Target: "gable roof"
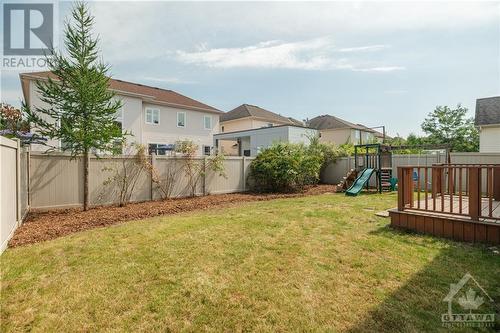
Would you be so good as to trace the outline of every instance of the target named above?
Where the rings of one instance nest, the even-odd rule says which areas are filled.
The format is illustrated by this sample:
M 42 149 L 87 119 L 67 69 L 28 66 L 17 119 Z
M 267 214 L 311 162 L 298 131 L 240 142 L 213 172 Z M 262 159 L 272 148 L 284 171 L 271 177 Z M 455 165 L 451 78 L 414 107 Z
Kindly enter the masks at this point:
M 269 121 L 282 123 L 285 124 L 294 124 L 294 122 L 288 118 L 282 116 L 273 112 L 264 109 L 254 105 L 246 104 L 242 104 L 234 109 L 221 115 L 220 118 L 220 122 L 223 122 L 243 118 L 250 117 L 254 117 L 262 119 Z
M 135 95 L 152 104 L 159 104 L 198 111 L 202 111 L 218 113 L 222 113 L 222 111 L 176 92 L 174 91 L 121 80 L 109 78 L 109 87 L 117 93 Z M 57 80 L 56 75 L 49 71 L 41 72 L 24 73 L 20 74 L 21 81 L 29 79 L 46 79 L 50 77 L 52 79 Z M 23 83 L 23 90 L 25 89 L 25 85 Z
M 365 131 L 370 132 L 376 132 L 362 125 L 355 124 L 339 118 L 331 115 L 322 115 L 316 117 L 309 120 L 307 124 L 310 127 L 318 130 L 333 129 L 342 129 L 351 128 Z
M 500 124 L 500 96 L 476 99 L 475 121 L 475 125 L 478 126 Z
M 292 117 L 288 117 L 288 118 L 293 124 L 298 126 L 303 127 L 305 126 L 304 122 L 299 120 Z

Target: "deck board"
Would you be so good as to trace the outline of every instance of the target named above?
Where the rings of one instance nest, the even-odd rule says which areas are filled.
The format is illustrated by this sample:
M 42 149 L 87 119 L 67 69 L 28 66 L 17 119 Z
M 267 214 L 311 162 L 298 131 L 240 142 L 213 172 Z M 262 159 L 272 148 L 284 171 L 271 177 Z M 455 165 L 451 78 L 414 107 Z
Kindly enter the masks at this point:
M 427 209 L 425 209 L 425 195 L 421 193 L 420 200 L 420 206 L 418 200 L 414 201 L 412 206 L 404 209 L 412 211 L 411 210 L 419 212 L 423 210 L 427 213 L 436 214 L 440 216 L 456 216 L 457 214 L 464 215 L 465 219 L 469 213 L 469 198 L 466 196 L 462 196 L 462 205 L 460 211 L 460 198 L 458 195 L 454 195 L 451 201 L 449 195 L 439 196 L 435 197 L 435 204 L 436 210 L 434 207 L 434 199 L 429 195 L 427 198 Z M 500 219 L 500 201 L 492 200 L 492 215 L 493 219 L 489 218 L 489 202 L 488 198 L 482 198 L 482 204 L 480 221 L 490 221 L 500 223 L 500 220 L 494 220 L 496 219 Z

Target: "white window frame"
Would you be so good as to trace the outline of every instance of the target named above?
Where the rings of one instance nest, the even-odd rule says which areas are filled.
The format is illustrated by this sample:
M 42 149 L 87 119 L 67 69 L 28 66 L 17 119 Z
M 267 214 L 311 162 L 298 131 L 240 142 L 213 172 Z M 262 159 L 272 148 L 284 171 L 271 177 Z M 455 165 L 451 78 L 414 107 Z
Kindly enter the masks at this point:
M 146 124 L 155 125 L 160 125 L 160 111 L 159 109 L 151 108 L 146 108 L 145 111 L 145 122 Z M 158 123 L 155 123 L 154 120 L 154 114 L 156 113 L 158 117 Z M 151 116 L 151 122 L 148 121 L 148 112 L 150 112 Z
M 212 151 L 212 146 L 207 145 L 203 145 L 202 154 L 205 156 L 210 156 Z M 208 148 L 208 155 L 206 149 Z
M 186 128 L 187 120 L 186 112 L 177 112 L 176 120 L 176 124 L 178 128 Z M 179 115 L 182 114 L 184 115 L 184 125 L 182 126 L 179 125 Z
M 212 119 L 213 121 L 212 116 L 204 115 L 203 121 L 203 125 L 205 130 L 212 130 L 213 126 Z M 210 126 L 208 128 L 206 125 L 206 121 L 208 118 L 210 122 Z

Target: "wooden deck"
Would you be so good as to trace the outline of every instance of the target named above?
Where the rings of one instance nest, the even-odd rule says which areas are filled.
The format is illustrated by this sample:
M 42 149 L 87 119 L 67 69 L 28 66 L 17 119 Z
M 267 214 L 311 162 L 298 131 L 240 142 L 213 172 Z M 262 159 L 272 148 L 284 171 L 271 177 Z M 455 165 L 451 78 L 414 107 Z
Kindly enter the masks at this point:
M 435 200 L 429 195 L 426 200 L 423 193 L 421 193 L 420 200 L 415 200 L 410 207 L 405 208 L 405 211 L 413 211 L 417 212 L 421 211 L 443 217 L 460 215 L 461 218 L 470 219 L 469 217 L 462 215 L 469 215 L 469 197 L 465 196 L 459 197 L 461 196 L 453 195 L 451 199 L 449 195 L 437 196 Z M 491 215 L 489 201 L 487 198 L 482 198 L 481 205 L 481 213 L 478 220 L 480 221 L 496 223 L 500 223 L 500 201 L 492 200 L 491 211 Z
M 405 229 L 460 241 L 500 244 L 500 164 L 441 164 L 430 167 L 408 166 L 398 167 L 398 207 L 389 211 L 392 227 Z

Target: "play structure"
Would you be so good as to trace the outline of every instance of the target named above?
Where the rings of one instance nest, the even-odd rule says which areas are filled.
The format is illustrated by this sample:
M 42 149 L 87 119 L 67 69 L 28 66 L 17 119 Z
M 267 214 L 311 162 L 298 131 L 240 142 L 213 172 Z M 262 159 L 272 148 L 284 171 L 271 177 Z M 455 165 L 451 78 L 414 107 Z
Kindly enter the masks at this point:
M 365 144 L 355 145 L 354 150 L 354 169 L 349 171 L 342 184 L 346 190 L 346 195 L 351 196 L 356 196 L 364 189 L 375 188 L 380 194 L 384 191 L 393 191 L 396 187 L 397 179 L 392 175 L 393 163 L 392 154 L 396 151 L 401 151 L 409 149 L 419 149 L 419 160 L 422 151 L 446 150 L 446 163 L 450 163 L 449 145 L 433 145 L 411 146 L 393 146 L 377 143 L 373 144 Z M 355 174 L 355 179 L 348 184 L 349 177 L 352 179 Z M 424 154 L 423 159 L 428 157 Z M 373 176 L 376 177 L 371 181 Z
M 355 196 L 359 194 L 363 188 L 369 189 L 370 179 L 375 175 L 375 183 L 376 187 L 380 193 L 385 190 L 390 190 L 391 185 L 390 180 L 392 173 L 392 155 L 390 147 L 386 145 L 376 143 L 378 144 L 369 144 L 355 145 L 354 155 L 355 169 L 358 173 L 358 176 L 354 182 L 346 191 L 346 195 Z

